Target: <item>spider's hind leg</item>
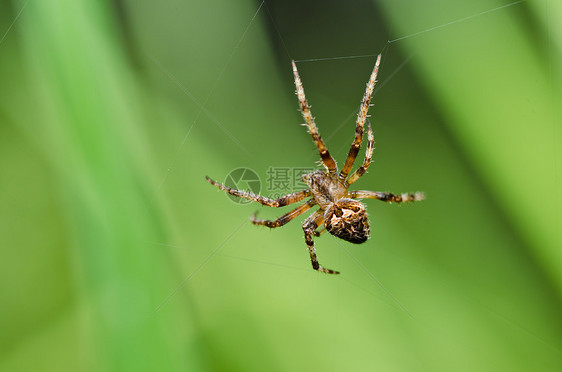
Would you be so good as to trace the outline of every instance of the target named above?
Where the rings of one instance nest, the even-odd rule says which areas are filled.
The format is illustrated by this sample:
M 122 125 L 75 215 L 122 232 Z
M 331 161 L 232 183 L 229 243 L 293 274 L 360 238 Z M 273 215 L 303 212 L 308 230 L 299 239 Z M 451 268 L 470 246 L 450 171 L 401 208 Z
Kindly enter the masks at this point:
M 256 218 L 257 212 L 251 217 L 251 222 L 256 225 L 261 225 L 266 226 L 270 228 L 274 228 L 281 227 L 310 209 L 310 208 L 317 203 L 313 199 L 305 203 L 293 210 L 283 215 L 275 220 L 261 220 Z
M 316 232 L 316 228 L 322 223 L 324 218 L 323 215 L 322 210 L 318 210 L 309 217 L 306 220 L 303 225 L 303 230 L 305 234 L 305 240 L 308 247 L 312 265 L 315 270 L 329 274 L 339 274 L 339 272 L 334 270 L 324 268 L 319 264 L 316 253 L 313 240 L 313 236 Z
M 325 226 L 322 226 L 322 227 L 314 231 L 313 235 L 316 237 L 319 237 L 328 230 L 326 228 Z

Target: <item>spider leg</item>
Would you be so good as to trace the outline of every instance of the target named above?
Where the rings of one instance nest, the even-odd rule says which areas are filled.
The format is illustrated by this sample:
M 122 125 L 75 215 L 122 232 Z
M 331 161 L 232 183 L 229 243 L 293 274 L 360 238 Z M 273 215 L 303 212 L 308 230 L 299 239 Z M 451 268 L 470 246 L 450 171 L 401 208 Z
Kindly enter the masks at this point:
M 319 151 L 320 156 L 325 167 L 331 173 L 337 173 L 337 166 L 335 161 L 329 153 L 318 131 L 305 96 L 303 87 L 295 62 L 292 60 L 292 65 L 293 69 L 297 95 L 299 100 L 302 113 L 308 127 L 308 129 Z
M 350 171 L 356 158 L 360 148 L 363 136 L 364 124 L 367 118 L 367 115 L 372 95 L 375 85 L 381 59 L 381 55 L 379 54 L 367 86 L 358 115 L 357 119 L 355 137 L 344 165 L 340 173 L 339 177 L 342 181 L 346 178 Z
M 319 263 L 317 258 L 313 240 L 313 235 L 315 235 L 315 231 L 318 226 L 323 223 L 324 218 L 322 210 L 318 210 L 306 219 L 303 225 L 303 229 L 305 236 L 305 240 L 308 247 L 312 265 L 315 270 L 329 274 L 339 274 L 339 272 L 322 267 Z
M 236 196 L 256 202 L 260 203 L 260 204 L 272 207 L 280 207 L 298 202 L 308 197 L 312 196 L 312 192 L 309 190 L 305 190 L 287 195 L 284 196 L 277 199 L 271 199 L 244 191 L 234 189 L 217 182 L 206 176 L 206 180 L 213 185 L 222 190 L 232 195 Z
M 369 122 L 367 119 L 368 135 L 368 143 L 365 158 L 363 164 L 349 177 L 347 181 L 347 185 L 350 185 L 358 180 L 361 176 L 365 174 L 371 162 L 374 148 L 374 136 Z
M 384 192 L 380 192 L 361 190 L 349 191 L 349 196 L 352 198 L 358 198 L 377 199 L 385 202 L 392 203 L 400 203 L 405 202 L 420 201 L 425 199 L 425 194 L 422 192 L 411 193 L 395 194 Z
M 314 231 L 313 235 L 316 237 L 320 237 L 323 233 L 327 231 L 326 227 L 324 226 L 321 227 L 321 228 Z
M 264 220 L 256 219 L 257 211 L 251 218 L 251 222 L 256 225 L 261 225 L 266 226 L 270 228 L 274 228 L 281 227 L 308 210 L 317 203 L 312 199 L 307 202 L 303 204 L 273 221 L 269 220 Z

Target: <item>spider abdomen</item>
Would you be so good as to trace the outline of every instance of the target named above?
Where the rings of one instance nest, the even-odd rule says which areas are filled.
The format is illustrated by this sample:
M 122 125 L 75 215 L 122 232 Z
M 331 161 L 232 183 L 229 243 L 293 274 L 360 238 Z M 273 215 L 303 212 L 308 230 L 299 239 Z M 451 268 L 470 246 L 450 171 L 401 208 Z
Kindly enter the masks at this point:
M 342 199 L 337 202 L 332 204 L 325 212 L 325 227 L 331 234 L 349 242 L 357 244 L 363 243 L 369 238 L 370 228 L 367 214 L 364 205 L 358 201 L 350 199 Z

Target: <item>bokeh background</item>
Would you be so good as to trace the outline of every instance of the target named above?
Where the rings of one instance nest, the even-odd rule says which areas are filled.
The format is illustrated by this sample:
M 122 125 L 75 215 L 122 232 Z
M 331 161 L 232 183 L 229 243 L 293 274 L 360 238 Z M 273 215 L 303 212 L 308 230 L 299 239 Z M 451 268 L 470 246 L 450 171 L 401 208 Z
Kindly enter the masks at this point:
M 553 371 L 562 369 L 561 100 L 562 6 L 558 0 L 524 1 L 487 13 L 510 2 L 497 0 L 458 1 L 253 1 L 25 0 L 0 3 L 0 369 L 4 371 L 339 371 Z M 261 217 L 272 218 L 288 211 L 236 204 L 203 180 L 206 174 L 222 182 L 233 168 L 247 167 L 256 171 L 265 187 L 269 167 L 313 167 L 318 156 L 298 112 L 289 60 L 301 60 L 298 65 L 317 124 L 334 156 L 342 163 L 354 134 L 354 118 L 377 53 L 384 57 L 371 115 L 377 142 L 373 166 L 354 188 L 400 192 L 422 190 L 429 196 L 425 202 L 401 206 L 367 201 L 373 232 L 370 241 L 357 247 L 326 234 L 315 241 L 321 264 L 343 272 L 337 277 L 312 271 L 300 228 L 304 215 L 278 231 L 252 226 L 247 218 L 258 209 Z

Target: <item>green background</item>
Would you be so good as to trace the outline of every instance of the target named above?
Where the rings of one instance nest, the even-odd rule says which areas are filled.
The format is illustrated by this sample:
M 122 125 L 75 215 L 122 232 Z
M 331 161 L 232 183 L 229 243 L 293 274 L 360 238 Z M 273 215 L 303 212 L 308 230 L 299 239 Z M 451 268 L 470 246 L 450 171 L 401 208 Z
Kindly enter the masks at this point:
M 0 365 L 1 371 L 296 371 L 300 370 L 393 371 L 553 371 L 562 369 L 562 149 L 561 126 L 562 2 L 545 0 L 527 1 L 481 15 L 508 2 L 492 1 L 266 1 L 167 1 L 27 0 L 0 4 Z M 289 60 L 332 59 L 297 63 L 314 116 L 330 150 L 341 166 L 354 134 L 354 115 L 378 52 L 384 55 L 371 115 L 377 141 L 373 166 L 353 188 L 400 192 L 424 190 L 427 201 L 401 206 L 368 201 L 373 237 L 364 245 L 352 245 L 326 234 L 315 240 L 321 264 L 343 273 L 331 277 L 311 270 L 300 225 L 304 215 L 278 231 L 252 226 L 247 218 L 255 211 L 269 219 L 288 211 L 236 204 L 203 180 L 206 174 L 222 182 L 233 168 L 249 167 L 260 175 L 264 195 L 269 167 L 313 167 L 318 157 L 297 109 Z

